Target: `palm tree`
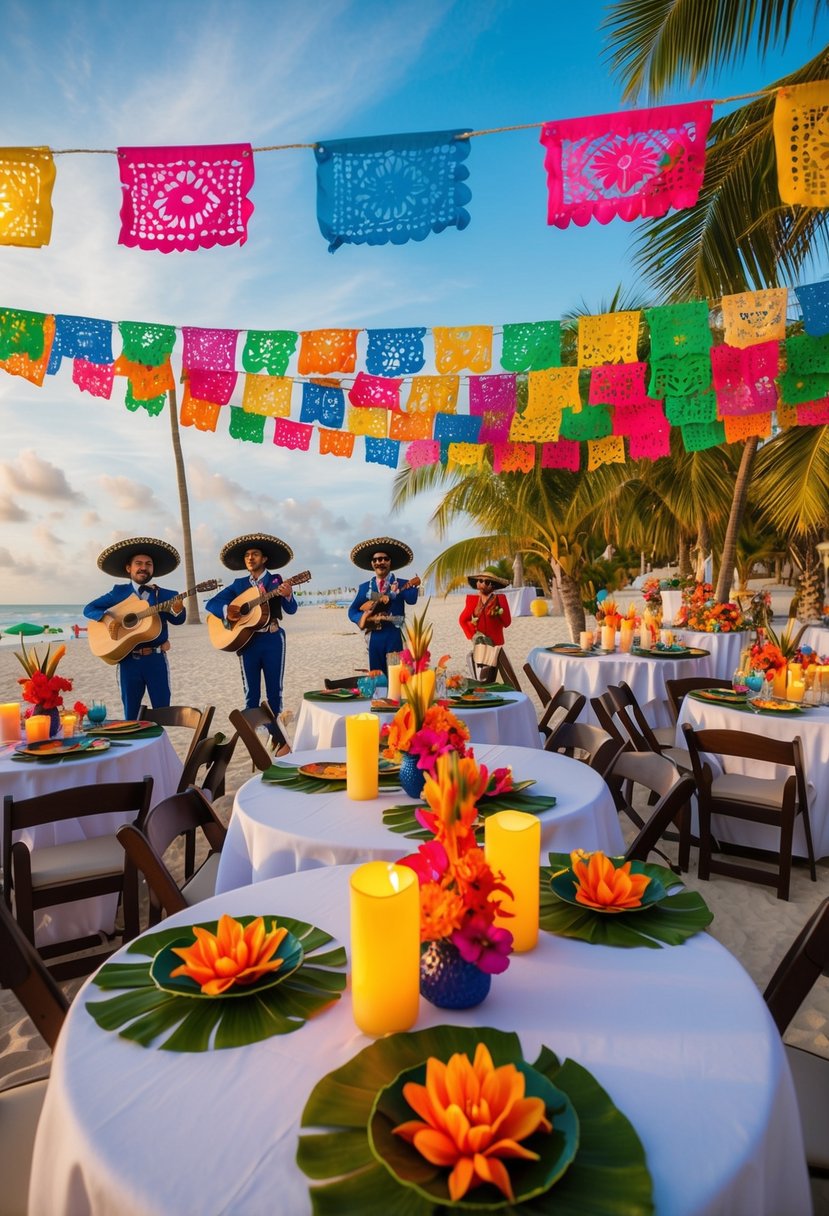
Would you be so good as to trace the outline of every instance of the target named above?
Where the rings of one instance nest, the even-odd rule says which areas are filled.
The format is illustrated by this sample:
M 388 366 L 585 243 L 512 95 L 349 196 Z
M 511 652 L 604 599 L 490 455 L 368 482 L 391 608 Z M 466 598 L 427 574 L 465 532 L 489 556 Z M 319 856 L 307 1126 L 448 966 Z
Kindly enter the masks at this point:
M 184 553 L 185 575 L 188 588 L 196 587 L 189 506 L 185 467 L 179 432 L 176 391 L 174 387 L 168 391 L 168 401 L 172 442 L 180 507 Z M 200 615 L 197 597 L 193 596 L 187 612 L 187 624 L 200 624 Z
M 829 246 L 829 218 L 824 210 L 782 205 L 778 195 L 772 123 L 774 95 L 771 91 L 712 123 L 704 184 L 695 208 L 642 223 L 637 243 L 636 262 L 667 300 L 718 298 L 724 294 L 779 285 L 781 279 L 793 280 L 818 248 L 824 254 Z M 762 52 L 787 42 L 796 10 L 811 7 L 816 18 L 826 7 L 818 0 L 694 0 L 615 0 L 604 22 L 608 35 L 608 59 L 623 83 L 626 100 L 646 93 L 655 101 L 672 86 L 690 84 L 721 67 L 732 65 L 753 49 Z M 716 599 L 728 599 L 741 519 L 746 505 L 758 440 L 746 440 L 735 482 L 731 513 L 724 538 Z M 825 78 L 829 64 L 829 48 L 824 48 L 801 68 L 771 85 L 769 89 Z

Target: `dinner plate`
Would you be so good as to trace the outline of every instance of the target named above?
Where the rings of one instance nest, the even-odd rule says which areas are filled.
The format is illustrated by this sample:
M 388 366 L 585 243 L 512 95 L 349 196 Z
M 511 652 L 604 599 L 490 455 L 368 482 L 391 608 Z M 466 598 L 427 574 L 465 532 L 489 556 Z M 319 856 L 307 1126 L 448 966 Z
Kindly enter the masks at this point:
M 700 689 L 694 690 L 691 694 L 694 699 L 723 704 L 742 705 L 746 704 L 746 692 L 739 692 L 732 690 L 711 688 L 713 689 Z
M 315 762 L 299 766 L 297 772 L 304 776 L 326 781 L 345 781 L 347 777 L 347 766 L 345 762 Z M 400 771 L 400 765 L 380 757 L 378 768 L 380 775 L 389 775 Z
M 637 907 L 625 908 L 611 907 L 597 908 L 579 902 L 574 895 L 578 887 L 578 882 L 572 870 L 572 868 L 554 875 L 551 879 L 551 887 L 555 895 L 563 901 L 583 911 L 595 912 L 599 914 L 614 914 L 635 913 L 645 910 L 665 898 L 667 894 L 666 888 L 659 879 L 652 877 L 643 893 L 641 902 Z M 631 874 L 640 874 L 645 872 L 644 864 L 634 860 L 631 864 Z M 619 869 L 625 863 L 623 858 L 611 858 L 615 868 Z
M 322 689 L 320 690 L 312 690 L 305 694 L 306 698 L 339 701 L 348 701 L 361 699 L 365 699 L 358 691 L 354 691 L 350 689 Z
M 277 971 L 268 973 L 251 985 L 234 985 L 221 994 L 212 995 L 203 993 L 198 983 L 187 976 L 172 977 L 172 972 L 182 965 L 183 961 L 179 955 L 173 953 L 173 949 L 192 946 L 196 939 L 194 933 L 183 930 L 184 936 L 168 944 L 154 957 L 150 966 L 150 977 L 158 988 L 173 995 L 208 1000 L 248 997 L 275 986 L 293 973 L 301 966 L 304 956 L 302 944 L 293 934 L 287 933 L 276 951 L 274 957 L 283 959 L 283 966 Z M 279 917 L 264 917 L 266 929 L 272 920 L 279 924 Z M 209 928 L 211 932 L 215 932 L 216 922 L 195 927 Z M 246 924 L 255 918 L 242 916 L 239 923 Z
M 149 729 L 156 725 L 153 721 L 125 720 L 112 720 L 99 724 L 93 724 L 90 730 L 96 733 L 127 734 Z
M 755 700 L 747 702 L 749 708 L 757 712 L 767 713 L 796 714 L 804 712 L 801 704 L 772 698 L 756 698 Z
M 61 756 L 88 749 L 92 741 L 84 738 L 72 738 L 68 740 L 55 739 L 27 742 L 22 743 L 15 748 L 15 753 L 41 757 Z
M 664 647 L 660 648 L 644 649 L 634 646 L 631 652 L 638 657 L 670 659 L 680 659 L 692 657 L 697 657 L 702 654 L 707 654 L 707 651 L 692 650 L 691 648 L 683 647 Z
M 495 700 L 503 700 L 502 694 L 493 692 L 478 691 L 454 695 L 449 696 L 451 703 L 460 705 L 484 703 Z

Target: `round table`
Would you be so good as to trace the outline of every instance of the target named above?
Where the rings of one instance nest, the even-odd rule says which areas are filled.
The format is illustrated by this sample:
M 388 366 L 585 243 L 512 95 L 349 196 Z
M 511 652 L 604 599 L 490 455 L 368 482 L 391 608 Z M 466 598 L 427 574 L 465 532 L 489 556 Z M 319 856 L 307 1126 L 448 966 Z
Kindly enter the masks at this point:
M 667 701 L 666 680 L 691 676 L 714 676 L 712 655 L 681 659 L 651 658 L 617 651 L 611 654 L 581 657 L 550 651 L 543 647 L 531 650 L 527 661 L 553 695 L 561 686 L 582 693 L 588 701 L 580 716 L 581 720 L 596 725 L 597 721 L 589 700 L 601 694 L 610 686 L 625 682 L 630 686 L 652 727 L 672 726 L 673 722 Z
M 23 763 L 12 759 L 14 744 L 0 747 L 0 796 L 11 795 L 16 799 L 27 799 L 76 785 L 140 781 L 146 774 L 153 777 L 153 805 L 176 792 L 182 771 L 182 764 L 166 734 L 157 737 L 134 740 L 127 745 L 127 739 L 94 756 L 67 759 L 57 763 Z M 36 916 L 36 943 L 40 946 L 102 931 L 112 933 L 118 898 L 111 894 L 41 909 Z M 113 835 L 132 816 L 101 814 L 40 825 L 14 834 L 14 840 L 22 840 L 31 849 L 67 844 L 102 835 Z M 67 927 L 71 919 L 71 933 Z
M 681 725 L 687 721 L 694 729 L 743 730 L 770 738 L 790 740 L 799 735 L 801 740 L 815 858 L 829 857 L 829 707 L 811 707 L 790 716 L 754 713 L 699 700 L 687 695 L 682 702 L 677 729 L 677 746 L 686 746 Z M 779 831 L 765 825 L 714 815 L 712 819 L 712 831 L 717 838 L 726 842 L 778 851 Z M 760 769 L 757 762 L 727 756 L 724 767 L 726 771 L 764 777 L 787 776 L 790 770 L 764 763 Z M 793 854 L 799 857 L 807 856 L 802 820 L 799 815 L 794 823 Z
M 414 801 L 399 788 L 384 792 L 375 801 L 351 801 L 344 790 L 305 794 L 270 785 L 256 775 L 237 791 L 227 836 L 220 859 L 215 890 L 219 892 L 295 871 L 375 859 L 394 860 L 416 850 L 418 842 L 384 827 L 382 808 Z M 567 851 L 580 847 L 620 854 L 625 849 L 614 803 L 605 781 L 586 765 L 558 754 L 524 748 L 492 746 L 475 748 L 476 759 L 490 770 L 511 765 L 516 780 L 533 779 L 536 783 L 528 792 L 556 796 L 556 806 L 541 814 L 543 857 L 550 851 Z M 292 764 L 345 759 L 345 748 L 293 754 L 285 759 Z
M 477 707 L 451 707 L 451 712 L 466 724 L 473 744 L 498 743 L 540 748 L 541 742 L 535 710 L 528 697 L 520 692 L 496 694 L 505 703 L 487 708 L 485 702 Z M 345 719 L 353 714 L 369 712 L 368 700 L 339 701 L 335 699 L 325 702 L 303 698 L 293 742 L 295 751 L 304 751 L 316 748 L 327 748 L 345 745 Z M 382 725 L 392 720 L 394 710 L 378 714 Z
M 541 933 L 536 950 L 513 958 L 482 1005 L 465 1013 L 436 1009 L 422 1000 L 415 1030 L 438 1024 L 494 1027 L 517 1032 L 525 1058 L 534 1061 L 542 1045 L 587 1067 L 631 1122 L 644 1145 L 659 1216 L 804 1216 L 812 1211 L 797 1105 L 781 1039 L 753 982 L 735 959 L 712 937 L 701 933 L 679 947 L 614 949 Z M 197 1054 L 142 1047 L 97 1026 L 84 1005 L 108 995 L 87 982 L 73 1003 L 57 1044 L 34 1152 L 29 1212 L 54 1216 L 179 1216 L 184 1212 L 305 1215 L 310 1213 L 309 1181 L 296 1164 L 300 1114 L 311 1091 L 320 1078 L 354 1056 L 371 1041 L 354 1027 L 349 993 L 295 1032 L 243 1047 Z M 314 923 L 349 948 L 348 867 L 332 867 L 281 878 L 213 898 L 166 921 L 170 925 L 209 921 L 222 913 L 288 915 Z
M 739 667 L 742 651 L 751 646 L 753 634 L 746 630 L 723 633 L 712 633 L 690 630 L 686 628 L 677 628 L 675 632 L 682 635 L 685 644 L 691 647 L 710 650 L 710 669 L 701 673 L 707 676 L 730 680 Z
M 505 596 L 510 610 L 510 614 L 513 619 L 532 615 L 530 606 L 533 600 L 540 597 L 540 592 L 536 587 L 528 586 L 521 587 L 509 587 L 499 592 Z

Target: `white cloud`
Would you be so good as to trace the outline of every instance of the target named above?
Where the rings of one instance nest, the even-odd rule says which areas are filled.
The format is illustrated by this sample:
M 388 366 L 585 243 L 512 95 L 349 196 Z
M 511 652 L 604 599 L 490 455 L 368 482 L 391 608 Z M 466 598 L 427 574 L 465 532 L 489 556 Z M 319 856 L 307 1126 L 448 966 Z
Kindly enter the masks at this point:
M 20 452 L 17 463 L 0 463 L 0 470 L 11 492 L 25 494 L 49 501 L 64 501 L 78 503 L 85 501 L 83 495 L 73 489 L 69 483 L 64 472 L 55 465 L 39 456 L 33 449 Z

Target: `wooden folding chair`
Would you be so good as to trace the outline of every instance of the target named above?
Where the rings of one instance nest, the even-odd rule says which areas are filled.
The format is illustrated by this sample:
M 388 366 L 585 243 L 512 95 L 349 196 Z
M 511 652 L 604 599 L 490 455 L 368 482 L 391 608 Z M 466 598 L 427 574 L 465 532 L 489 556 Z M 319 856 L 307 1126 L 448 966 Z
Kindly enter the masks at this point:
M 678 721 L 680 708 L 684 697 L 690 692 L 711 688 L 731 689 L 732 683 L 730 679 L 725 679 L 697 676 L 669 679 L 664 682 L 668 698 L 668 703 L 674 722 Z
M 687 871 L 689 867 L 691 838 L 690 831 L 691 798 L 695 791 L 695 783 L 690 774 L 681 774 L 668 759 L 651 752 L 627 752 L 620 753 L 613 766 L 613 776 L 621 781 L 626 792 L 624 809 L 634 823 L 641 825 L 638 834 L 626 851 L 625 858 L 645 861 L 651 852 L 656 851 L 671 868 L 679 872 Z M 633 789 L 639 784 L 651 794 L 652 809 L 644 820 L 633 807 Z M 679 844 L 678 861 L 676 865 L 656 846 L 660 839 L 677 839 L 668 830 L 672 824 L 677 827 Z
M 83 819 L 101 814 L 129 815 L 135 820 L 143 818 L 150 806 L 153 781 L 148 775 L 142 781 L 76 786 L 27 799 L 5 796 L 2 857 L 5 878 L 4 893 L 7 907 L 11 909 L 13 896 L 16 919 L 26 937 L 35 944 L 34 916 L 39 909 L 112 893 L 123 897 L 125 938 L 134 935 L 137 927 L 137 881 L 133 870 L 125 865 L 123 853 L 115 835 L 90 837 L 67 844 L 31 848 L 21 840 L 12 841 L 15 834 L 46 824 Z M 108 950 L 70 961 L 48 964 L 57 980 L 87 974 L 114 951 Z M 100 933 L 50 944 L 39 949 L 42 957 L 48 959 L 102 945 Z
M 697 787 L 700 847 L 698 872 L 700 879 L 707 880 L 712 872 L 774 886 L 780 899 L 788 899 L 792 861 L 792 846 L 795 821 L 799 815 L 802 820 L 812 882 L 817 878 L 800 737 L 786 741 L 742 730 L 694 730 L 687 722 L 683 727 Z M 779 845 L 768 854 L 776 864 L 776 871 L 772 872 L 740 862 L 713 857 L 711 821 L 713 815 L 769 826 L 779 830 Z M 723 771 L 717 777 L 704 756 L 725 756 L 772 764 L 790 769 L 790 774 L 786 779 L 758 777 Z M 730 844 L 729 852 L 751 856 L 757 851 Z
M 116 834 L 127 856 L 135 867 L 146 879 L 150 896 L 150 926 L 159 922 L 162 912 L 168 915 L 181 910 L 213 895 L 219 858 L 227 831 L 216 816 L 207 798 L 195 786 L 155 804 L 140 824 L 124 825 Z M 185 865 L 184 884 L 177 883 L 164 859 L 165 853 L 180 836 L 192 837 L 200 830 L 210 849 L 199 867 L 188 872 Z
M 251 758 L 254 767 L 265 772 L 272 764 L 274 758 L 289 753 L 290 747 L 276 719 L 267 705 L 264 704 L 258 708 L 231 711 L 229 718 Z M 267 728 L 274 748 L 273 755 L 268 749 L 256 731 L 262 727 Z
M 48 1046 L 54 1049 L 69 1004 L 33 946 L 14 919 L 4 901 L 0 899 L 0 987 L 13 991 L 21 1005 Z M 2 1089 L 0 1097 L 0 1209 L 5 1216 L 26 1216 L 34 1140 L 48 1080 L 43 1078 Z
M 215 713 L 215 706 L 207 706 L 204 710 L 189 706 L 176 706 L 152 708 L 141 705 L 138 719 L 153 722 L 165 728 L 180 728 L 192 730 L 192 737 L 183 762 L 183 769 L 178 788 L 181 792 L 189 785 L 194 783 L 196 770 L 193 766 L 193 756 L 198 745 L 207 735 Z
M 573 722 L 563 722 L 554 734 L 545 744 L 545 750 L 558 752 L 582 760 L 605 780 L 613 768 L 614 762 L 623 749 L 622 744 L 614 737 L 599 728 L 588 724 Z
M 554 742 L 556 733 L 559 727 L 566 723 L 575 723 L 586 703 L 586 696 L 574 690 L 569 690 L 561 686 L 549 701 L 539 720 L 539 731 L 544 737 L 544 745 L 547 750 L 557 750 L 558 745 Z
M 829 974 L 829 898 L 826 898 L 808 919 L 781 961 L 766 988 L 764 998 L 782 1036 L 819 976 Z M 805 1049 L 786 1044 L 785 1048 L 795 1085 L 810 1173 L 819 1177 L 829 1177 L 829 1060 Z

